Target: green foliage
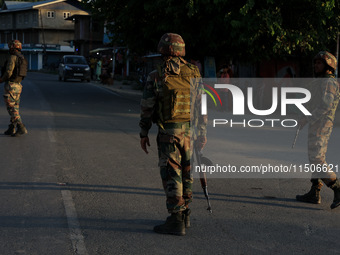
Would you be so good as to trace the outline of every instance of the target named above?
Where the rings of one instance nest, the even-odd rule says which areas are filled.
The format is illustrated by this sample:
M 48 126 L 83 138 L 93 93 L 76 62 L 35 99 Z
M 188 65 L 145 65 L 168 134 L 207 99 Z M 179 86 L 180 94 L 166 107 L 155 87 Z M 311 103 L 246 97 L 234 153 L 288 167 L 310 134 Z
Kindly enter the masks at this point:
M 257 1 L 251 0 L 247 0 L 244 6 L 240 9 L 239 13 L 233 12 L 230 16 L 230 21 L 232 26 L 233 42 L 232 48 L 237 48 L 240 50 L 245 47 L 247 48 L 243 57 L 245 57 L 249 54 L 259 58 L 280 57 L 294 54 L 299 56 L 307 54 L 323 49 L 330 49 L 334 51 L 334 47 L 338 30 L 340 24 L 339 19 L 339 6 L 335 6 L 335 1 L 307 0 L 288 0 L 284 1 L 262 0 Z M 239 30 L 243 31 L 248 30 L 245 34 L 244 32 L 239 33 Z
M 187 45 L 187 55 L 196 57 L 207 56 L 231 56 L 244 60 L 251 61 L 274 57 L 282 57 L 292 55 L 302 56 L 308 54 L 313 54 L 317 51 L 323 49 L 335 51 L 336 39 L 340 24 L 340 5 L 338 0 L 287 0 L 283 1 L 267 0 L 148 0 L 141 1 L 137 0 L 83 0 L 95 16 L 112 23 L 108 27 L 113 34 L 112 41 L 122 45 L 128 45 L 131 50 L 142 54 L 149 51 L 155 51 L 160 37 L 166 32 L 173 32 L 182 35 Z

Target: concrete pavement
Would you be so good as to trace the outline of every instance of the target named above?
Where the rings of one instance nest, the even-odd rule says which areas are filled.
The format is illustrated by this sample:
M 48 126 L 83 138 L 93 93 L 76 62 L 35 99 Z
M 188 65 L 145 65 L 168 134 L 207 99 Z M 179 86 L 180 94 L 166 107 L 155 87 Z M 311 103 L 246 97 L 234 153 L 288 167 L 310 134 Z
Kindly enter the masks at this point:
M 122 81 L 114 80 L 114 81 L 113 85 L 110 85 L 104 84 L 98 81 L 93 81 L 93 79 L 90 83 L 93 85 L 99 86 L 106 89 L 111 90 L 111 91 L 121 93 L 128 94 L 136 96 L 142 96 L 143 93 L 141 89 L 138 89 L 138 85 L 136 82 L 130 81 Z M 124 84 L 127 83 L 129 84 Z
M 271 254 L 339 254 L 339 209 L 331 210 L 332 191 L 324 186 L 322 193 L 322 204 L 318 205 L 300 203 L 295 200 L 295 195 L 308 191 L 310 184 L 308 179 L 276 178 L 272 179 L 248 178 L 234 179 L 228 175 L 221 178 L 210 178 L 208 182 L 213 214 L 207 213 L 207 204 L 198 180 L 194 181 L 194 201 L 191 205 L 192 213 L 192 226 L 185 237 L 155 234 L 152 230 L 153 226 L 162 223 L 168 215 L 165 206 L 165 197 L 162 188 L 157 163 L 156 126 L 150 132 L 151 145 L 148 156 L 140 149 L 138 131 L 140 91 L 135 91 L 130 86 L 117 83 L 108 87 L 95 83 L 59 82 L 56 76 L 35 74 L 26 79 L 22 100 L 22 114 L 30 134 L 17 139 L 0 135 L 2 160 L 0 164 L 2 170 L 0 199 L 3 209 L 0 219 L 0 254 L 51 254 L 56 255 L 81 254 L 78 249 L 86 247 L 87 254 L 172 254 L 180 252 L 187 254 L 233 254 L 238 255 Z M 238 165 L 252 165 L 267 162 L 274 164 L 301 163 L 307 161 L 306 141 L 307 137 L 306 130 L 301 131 L 295 150 L 290 149 L 295 129 L 287 130 L 267 128 L 257 129 L 238 127 L 232 130 L 227 126 L 212 127 L 210 122 L 208 143 L 203 154 L 215 163 Z M 340 131 L 337 127 L 333 132 L 327 156 L 328 162 L 339 164 L 338 149 Z M 2 129 L 7 128 L 8 114 L 3 106 L 0 110 Z M 210 118 L 232 118 L 222 112 L 210 111 Z M 84 241 L 82 247 L 78 246 L 78 240 Z

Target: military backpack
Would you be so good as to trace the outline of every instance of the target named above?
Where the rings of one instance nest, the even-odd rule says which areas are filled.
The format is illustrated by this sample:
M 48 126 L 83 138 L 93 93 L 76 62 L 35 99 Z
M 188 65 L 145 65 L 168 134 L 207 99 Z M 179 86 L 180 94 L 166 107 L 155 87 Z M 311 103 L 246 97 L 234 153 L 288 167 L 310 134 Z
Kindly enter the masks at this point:
M 27 61 L 22 54 L 18 54 L 20 55 L 17 55 L 17 59 L 14 71 L 13 70 L 13 74 L 11 78 L 13 77 L 15 78 L 19 77 L 23 79 L 26 77 L 27 73 L 28 65 Z
M 18 54 L 20 55 L 16 55 L 17 57 L 14 69 L 12 74 L 10 78 L 8 79 L 11 81 L 19 82 L 24 79 L 27 75 L 28 63 L 27 61 L 22 54 Z M 3 76 L 6 71 L 6 69 L 8 61 L 6 60 L 3 67 L 1 69 L 1 75 Z
M 166 75 L 162 85 L 163 100 L 160 100 L 158 108 L 158 113 L 161 123 L 170 123 L 185 122 L 190 121 L 190 115 L 192 103 L 190 99 L 196 98 L 197 92 L 198 82 L 196 78 L 200 78 L 200 74 L 197 67 L 191 64 L 184 64 L 180 69 L 180 74 L 170 74 Z

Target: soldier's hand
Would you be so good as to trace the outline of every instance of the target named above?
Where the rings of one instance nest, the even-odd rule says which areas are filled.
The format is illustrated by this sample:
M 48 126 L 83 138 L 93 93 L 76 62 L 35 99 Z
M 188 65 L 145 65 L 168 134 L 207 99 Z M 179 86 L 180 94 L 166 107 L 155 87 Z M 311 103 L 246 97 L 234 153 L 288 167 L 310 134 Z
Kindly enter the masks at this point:
M 150 147 L 150 145 L 149 138 L 147 137 L 142 137 L 140 143 L 141 143 L 141 147 L 146 154 L 148 154 L 147 146 Z
M 4 82 L 3 81 L 1 77 L 0 79 L 0 83 Z
M 207 142 L 207 140 L 206 136 L 198 136 L 196 142 L 197 149 L 200 151 L 204 148 Z

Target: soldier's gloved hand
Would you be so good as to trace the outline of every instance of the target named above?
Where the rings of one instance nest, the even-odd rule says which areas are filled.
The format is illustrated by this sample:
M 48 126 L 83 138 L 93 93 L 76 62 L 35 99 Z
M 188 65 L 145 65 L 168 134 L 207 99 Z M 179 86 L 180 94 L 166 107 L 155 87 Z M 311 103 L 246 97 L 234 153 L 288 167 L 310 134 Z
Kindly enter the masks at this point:
M 0 83 L 4 82 L 3 81 L 1 77 L 0 79 Z
M 206 136 L 198 136 L 196 142 L 197 149 L 200 151 L 204 148 L 207 142 L 207 140 Z
M 150 147 L 149 137 L 148 139 L 148 137 L 142 137 L 140 141 L 141 147 L 146 154 L 148 154 L 147 146 Z

